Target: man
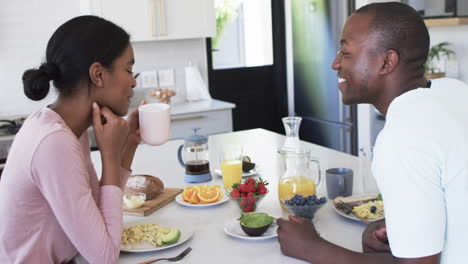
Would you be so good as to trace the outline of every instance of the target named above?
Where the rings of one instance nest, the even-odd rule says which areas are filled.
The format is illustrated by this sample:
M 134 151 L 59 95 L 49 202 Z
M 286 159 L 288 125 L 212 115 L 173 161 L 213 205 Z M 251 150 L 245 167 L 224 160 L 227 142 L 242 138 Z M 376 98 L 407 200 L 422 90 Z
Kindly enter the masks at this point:
M 312 224 L 291 216 L 290 221 L 279 219 L 278 237 L 282 252 L 287 255 L 318 264 L 325 263 L 409 263 L 413 264 L 456 263 L 466 263 L 464 240 L 468 235 L 465 223 L 468 216 L 468 117 L 466 108 L 468 97 L 468 87 L 462 82 L 451 79 L 437 79 L 430 82 L 425 79 L 423 65 L 426 60 L 429 47 L 429 35 L 423 21 L 414 9 L 401 3 L 389 2 L 368 5 L 356 11 L 347 21 L 342 32 L 341 49 L 332 66 L 340 78 L 339 88 L 345 104 L 371 103 L 386 117 L 386 125 L 378 137 L 374 152 L 373 172 L 383 196 L 386 213 L 386 221 L 369 225 L 363 233 L 363 253 L 353 252 L 335 245 L 321 238 Z

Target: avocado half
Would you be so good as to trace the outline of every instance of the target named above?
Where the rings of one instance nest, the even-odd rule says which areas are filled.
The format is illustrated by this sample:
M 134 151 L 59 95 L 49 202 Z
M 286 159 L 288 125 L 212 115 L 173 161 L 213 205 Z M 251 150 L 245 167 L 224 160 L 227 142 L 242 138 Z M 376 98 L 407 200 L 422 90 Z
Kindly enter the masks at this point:
M 237 219 L 241 222 L 240 223 L 241 228 L 247 235 L 252 236 L 261 236 L 264 232 L 268 230 L 268 229 L 273 222 L 275 218 L 265 213 L 241 213 L 241 217 Z
M 157 238 L 156 239 L 156 244 L 159 246 L 161 246 L 165 244 L 171 244 L 177 242 L 181 235 L 181 233 L 179 229 L 168 229 L 164 230 L 161 231 L 163 231 L 162 234 L 158 234 Z
M 254 228 L 248 227 L 241 224 L 240 225 L 242 229 L 247 235 L 252 236 L 260 236 L 267 231 L 271 224 L 271 223 L 265 226 Z
M 255 163 L 252 163 L 250 157 L 248 156 L 243 156 L 243 158 L 242 169 L 244 173 L 248 173 L 250 171 L 255 168 Z

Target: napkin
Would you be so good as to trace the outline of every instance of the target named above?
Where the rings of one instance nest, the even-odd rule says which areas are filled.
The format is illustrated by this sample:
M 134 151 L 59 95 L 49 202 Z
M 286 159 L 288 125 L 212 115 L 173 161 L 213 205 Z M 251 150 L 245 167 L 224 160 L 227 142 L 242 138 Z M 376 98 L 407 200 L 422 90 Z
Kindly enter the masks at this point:
M 186 68 L 185 66 L 186 88 L 186 100 L 191 101 L 211 99 L 211 97 L 208 91 L 208 88 L 201 75 L 197 67 L 190 63 Z

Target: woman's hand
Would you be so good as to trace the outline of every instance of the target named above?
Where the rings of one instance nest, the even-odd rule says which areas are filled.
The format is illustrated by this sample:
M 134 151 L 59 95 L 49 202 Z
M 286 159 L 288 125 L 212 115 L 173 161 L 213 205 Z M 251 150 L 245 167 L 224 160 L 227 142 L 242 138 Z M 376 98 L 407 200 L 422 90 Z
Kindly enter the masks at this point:
M 135 108 L 129 115 L 128 119 L 129 131 L 127 140 L 127 144 L 132 146 L 133 145 L 138 145 L 141 141 L 140 131 L 139 120 L 139 115 L 138 108 Z M 146 100 L 143 100 L 140 105 L 142 105 L 146 104 Z
M 139 116 L 138 107 L 129 114 L 128 121 L 129 130 L 128 135 L 124 149 L 122 151 L 121 167 L 130 170 L 131 165 L 133 161 L 134 154 L 141 140 L 139 121 Z M 146 104 L 146 100 L 143 100 L 140 105 Z
M 100 108 L 97 103 L 93 103 L 93 129 L 98 147 L 101 153 L 101 156 L 107 160 L 120 161 L 121 153 L 126 141 L 129 130 L 129 126 L 126 120 L 115 115 L 109 108 L 105 107 Z
M 363 252 L 390 252 L 390 247 L 388 241 L 386 228 L 386 224 L 384 220 L 380 221 L 374 222 L 367 226 L 363 233 L 362 238 L 362 242 Z
M 102 166 L 102 172 L 101 185 L 114 185 L 121 188 L 120 175 L 120 165 L 122 157 L 122 150 L 124 147 L 128 136 L 129 126 L 126 120 L 113 114 L 111 110 L 106 107 L 99 108 L 99 106 L 94 101 L 93 106 L 93 111 L 92 118 L 94 135 L 101 154 Z

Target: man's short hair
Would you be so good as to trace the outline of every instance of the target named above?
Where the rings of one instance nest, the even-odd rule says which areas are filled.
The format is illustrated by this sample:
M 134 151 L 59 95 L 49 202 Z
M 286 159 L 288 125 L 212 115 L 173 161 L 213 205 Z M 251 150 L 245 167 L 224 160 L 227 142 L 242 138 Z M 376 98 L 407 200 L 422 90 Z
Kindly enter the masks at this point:
M 399 53 L 401 62 L 407 63 L 417 61 L 421 61 L 422 64 L 426 62 L 429 49 L 430 39 L 428 31 L 421 16 L 411 6 L 397 2 L 387 2 L 383 3 L 375 3 L 367 5 L 359 9 L 354 13 L 359 14 L 367 13 L 373 15 L 373 17 L 370 31 L 377 40 L 376 46 L 374 51 L 378 53 L 392 49 Z

